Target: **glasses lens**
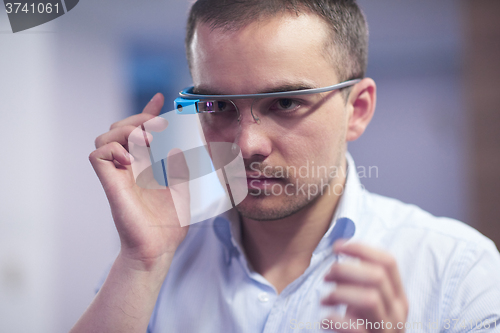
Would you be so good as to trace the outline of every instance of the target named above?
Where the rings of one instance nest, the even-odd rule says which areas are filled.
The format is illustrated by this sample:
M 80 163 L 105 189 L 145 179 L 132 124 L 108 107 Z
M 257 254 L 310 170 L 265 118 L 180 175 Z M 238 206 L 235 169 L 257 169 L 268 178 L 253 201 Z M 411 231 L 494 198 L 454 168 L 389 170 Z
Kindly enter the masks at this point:
M 233 112 L 236 113 L 236 108 L 234 104 L 230 101 L 228 100 L 205 100 L 207 101 L 203 101 L 197 102 L 198 113 L 217 113 L 222 112 L 229 113 Z
M 203 101 L 197 102 L 197 108 L 200 119 L 200 121 L 203 126 L 207 126 L 214 129 L 220 129 L 227 128 L 237 123 L 238 117 L 238 113 L 237 109 L 235 105 L 232 101 L 228 100 L 205 100 Z
M 207 127 L 218 130 L 227 129 L 232 126 L 237 126 L 239 116 L 244 117 L 246 112 L 250 111 L 254 120 L 258 123 L 269 121 L 283 125 L 297 121 L 307 116 L 320 107 L 338 92 L 332 91 L 332 92 L 307 94 L 289 95 L 281 97 L 257 98 L 253 99 L 250 110 L 243 106 L 238 110 L 236 104 L 231 100 L 206 100 L 197 102 L 197 109 L 201 124 Z

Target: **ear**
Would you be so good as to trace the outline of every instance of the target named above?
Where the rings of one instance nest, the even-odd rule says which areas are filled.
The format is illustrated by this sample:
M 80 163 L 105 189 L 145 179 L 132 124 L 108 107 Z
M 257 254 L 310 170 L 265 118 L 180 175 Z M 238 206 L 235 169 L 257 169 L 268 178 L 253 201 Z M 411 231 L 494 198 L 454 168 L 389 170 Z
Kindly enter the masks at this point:
M 353 141 L 359 138 L 363 133 L 370 122 L 374 114 L 376 103 L 376 83 L 370 78 L 364 78 L 364 79 L 352 87 L 349 96 L 348 95 L 347 107 L 349 114 L 348 124 L 346 136 L 346 141 Z

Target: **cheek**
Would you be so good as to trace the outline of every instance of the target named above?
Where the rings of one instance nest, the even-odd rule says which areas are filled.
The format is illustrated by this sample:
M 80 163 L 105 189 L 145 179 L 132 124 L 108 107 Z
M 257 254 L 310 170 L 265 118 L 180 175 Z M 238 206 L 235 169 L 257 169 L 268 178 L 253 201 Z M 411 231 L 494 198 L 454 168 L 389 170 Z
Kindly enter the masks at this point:
M 302 124 L 294 128 L 293 130 L 276 137 L 276 147 L 288 165 L 294 165 L 298 166 L 307 164 L 306 162 L 324 165 L 330 165 L 333 163 L 332 158 L 340 147 L 341 137 L 346 135 L 342 131 L 341 127 L 330 122 L 329 123 L 317 121 L 307 121 Z
M 345 143 L 346 131 L 346 123 L 341 114 L 337 117 L 327 113 L 325 117 L 320 114 L 316 117 L 304 120 L 300 125 L 293 128 L 293 130 L 276 137 L 276 146 L 287 164 L 297 166 L 304 165 L 308 162 L 318 166 L 320 165 L 329 167 L 338 163 L 336 160 Z
M 347 123 L 347 114 L 342 105 L 337 105 L 336 108 L 322 110 L 321 114 L 318 114 L 318 118 L 313 120 L 315 124 L 310 125 L 315 126 L 316 130 L 312 135 L 315 135 L 318 145 L 322 147 L 324 153 L 334 154 L 346 143 Z
M 207 143 L 212 142 L 233 142 L 235 137 L 231 137 L 231 131 L 226 130 L 226 131 L 217 130 L 207 122 L 205 121 L 203 117 L 200 117 L 200 122 L 202 131 L 204 136 Z

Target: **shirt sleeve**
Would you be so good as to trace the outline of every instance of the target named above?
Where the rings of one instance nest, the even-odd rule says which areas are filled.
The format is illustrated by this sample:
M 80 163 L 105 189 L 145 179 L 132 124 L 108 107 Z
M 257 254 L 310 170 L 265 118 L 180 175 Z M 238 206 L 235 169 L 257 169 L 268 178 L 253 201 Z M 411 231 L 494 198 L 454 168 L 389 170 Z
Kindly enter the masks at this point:
M 454 262 L 453 273 L 444 286 L 445 294 L 445 307 L 440 322 L 440 332 L 477 332 L 500 332 L 500 255 L 493 242 L 485 238 L 483 243 L 469 242 L 465 250 Z

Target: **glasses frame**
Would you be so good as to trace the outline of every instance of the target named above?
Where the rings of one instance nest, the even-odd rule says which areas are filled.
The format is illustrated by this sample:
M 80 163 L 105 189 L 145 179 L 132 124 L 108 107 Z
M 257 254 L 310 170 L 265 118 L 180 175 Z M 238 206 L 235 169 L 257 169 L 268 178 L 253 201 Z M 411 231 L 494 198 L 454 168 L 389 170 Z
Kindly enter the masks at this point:
M 331 86 L 316 88 L 280 92 L 264 93 L 250 94 L 228 95 L 212 95 L 196 94 L 192 92 L 194 88 L 193 86 L 186 88 L 179 93 L 179 97 L 174 100 L 174 107 L 177 114 L 189 114 L 206 113 L 206 111 L 199 111 L 197 102 L 212 100 L 226 100 L 231 102 L 235 107 L 239 115 L 238 120 L 239 121 L 240 116 L 238 108 L 232 100 L 235 99 L 249 99 L 258 98 L 281 97 L 294 96 L 327 92 L 341 89 L 355 85 L 361 81 L 361 79 L 354 79 L 352 80 L 348 80 Z M 252 116 L 257 123 L 260 123 L 260 119 L 251 112 Z

